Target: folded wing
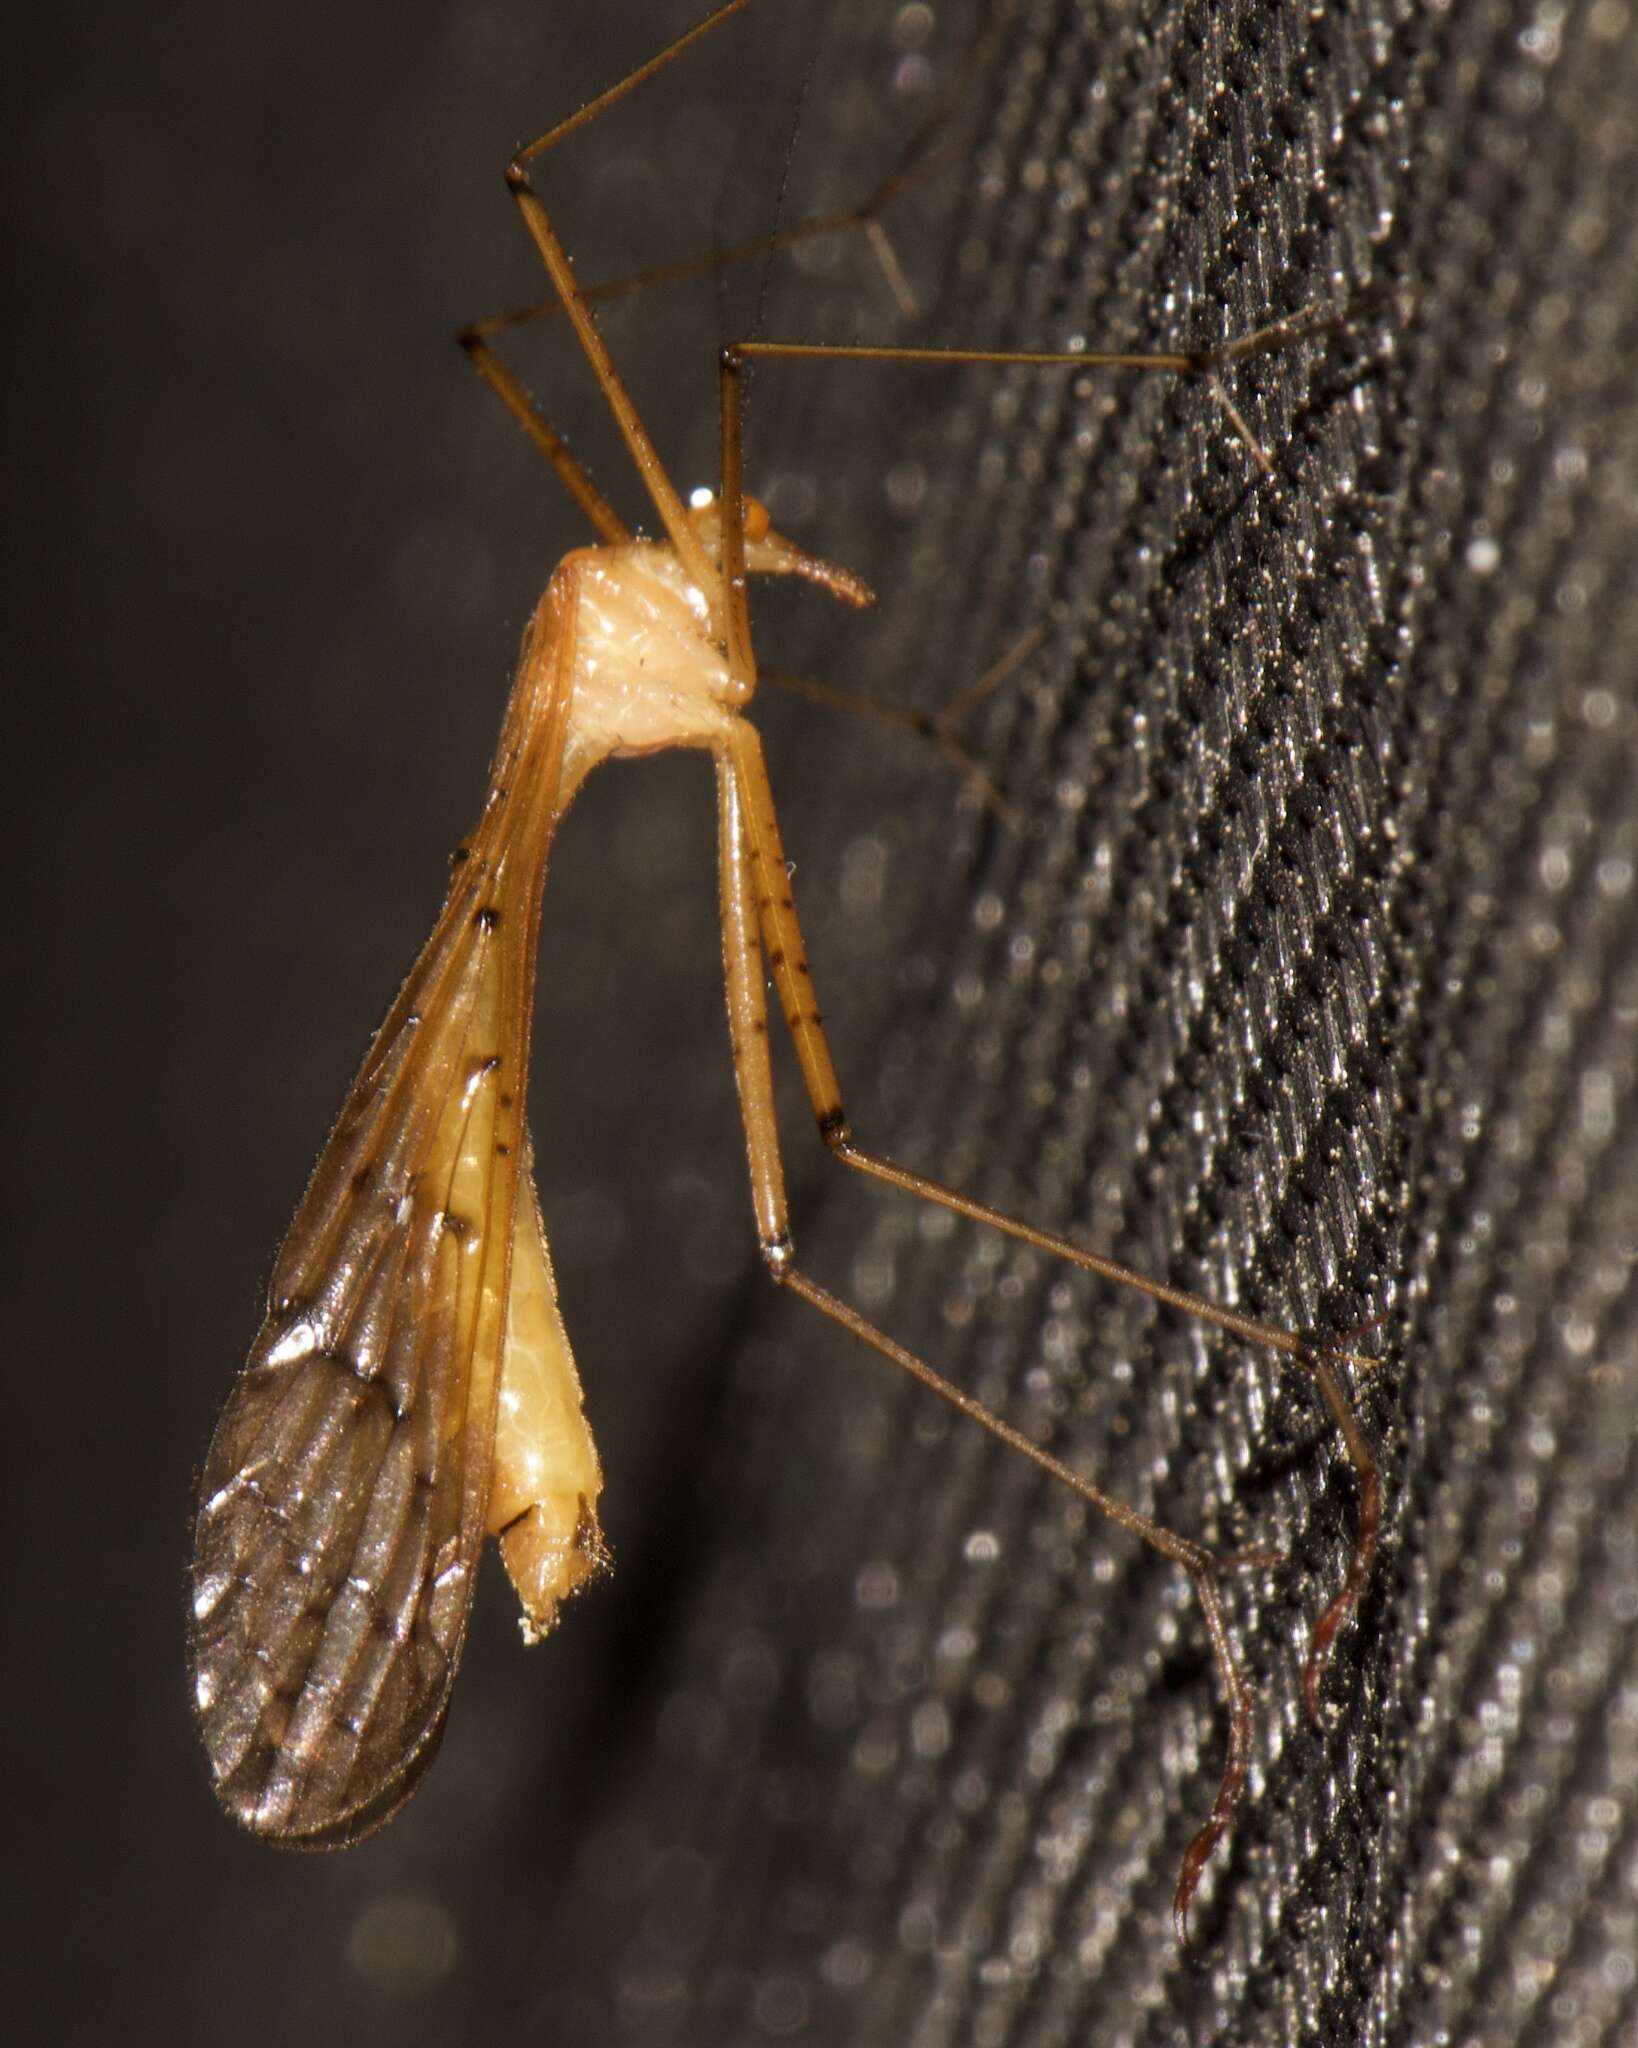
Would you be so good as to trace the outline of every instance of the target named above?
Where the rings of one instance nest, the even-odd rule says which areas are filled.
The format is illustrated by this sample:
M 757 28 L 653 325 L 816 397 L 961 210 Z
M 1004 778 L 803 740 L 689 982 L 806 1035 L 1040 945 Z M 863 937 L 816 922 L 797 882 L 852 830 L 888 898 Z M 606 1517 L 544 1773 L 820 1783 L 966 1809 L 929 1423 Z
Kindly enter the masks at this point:
M 573 649 L 550 591 L 527 639 L 482 822 L 462 858 L 438 924 L 370 1049 L 278 1257 L 264 1323 L 218 1425 L 203 1474 L 191 1581 L 194 1697 L 219 1797 L 236 1819 L 266 1837 L 297 1845 L 339 1845 L 371 1830 L 408 1796 L 435 1751 L 466 1626 L 486 1517 L 512 1240 L 524 1154 L 523 1095 L 539 892 L 555 808 Z

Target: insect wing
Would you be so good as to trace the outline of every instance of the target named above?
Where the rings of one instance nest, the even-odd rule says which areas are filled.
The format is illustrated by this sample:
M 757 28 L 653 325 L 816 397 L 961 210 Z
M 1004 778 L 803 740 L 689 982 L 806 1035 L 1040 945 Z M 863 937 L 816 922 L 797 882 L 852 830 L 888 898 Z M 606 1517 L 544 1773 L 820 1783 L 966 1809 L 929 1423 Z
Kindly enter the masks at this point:
M 472 1599 L 488 1490 L 519 1172 L 534 930 L 561 759 L 569 654 L 549 592 L 525 648 L 484 815 L 432 935 L 366 1057 L 276 1262 L 266 1317 L 218 1425 L 203 1474 L 192 1579 L 194 1699 L 220 1800 L 252 1831 L 291 1845 L 337 1846 L 370 1831 L 408 1796 L 436 1750 Z

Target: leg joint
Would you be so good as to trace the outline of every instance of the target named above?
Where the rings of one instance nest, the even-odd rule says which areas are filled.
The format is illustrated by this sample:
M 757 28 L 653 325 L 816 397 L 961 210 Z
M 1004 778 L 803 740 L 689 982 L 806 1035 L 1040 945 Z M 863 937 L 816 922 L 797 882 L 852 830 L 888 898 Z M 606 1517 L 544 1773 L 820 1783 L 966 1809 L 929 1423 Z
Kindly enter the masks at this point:
M 852 1149 L 852 1135 L 846 1114 L 842 1106 L 839 1104 L 819 1115 L 817 1120 L 820 1137 L 828 1149 L 839 1154 L 844 1154 Z

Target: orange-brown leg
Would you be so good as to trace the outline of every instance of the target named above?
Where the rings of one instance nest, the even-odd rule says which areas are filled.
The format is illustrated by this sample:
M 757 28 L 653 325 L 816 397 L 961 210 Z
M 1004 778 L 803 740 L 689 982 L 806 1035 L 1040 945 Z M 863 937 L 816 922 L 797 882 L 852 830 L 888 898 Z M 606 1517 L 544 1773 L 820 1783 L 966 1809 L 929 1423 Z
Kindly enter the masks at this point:
M 1380 1480 L 1375 1458 L 1334 1368 L 1341 1362 L 1369 1370 L 1377 1360 L 1219 1305 L 989 1207 L 854 1142 L 813 994 L 811 974 L 791 895 L 774 800 L 757 734 L 742 720 L 731 741 L 754 874 L 761 935 L 820 1137 L 832 1153 L 853 1169 L 1017 1239 L 1192 1317 L 1298 1361 L 1311 1373 L 1336 1424 L 1355 1475 L 1359 1501 L 1354 1544 L 1341 1588 L 1315 1624 L 1302 1683 L 1309 1711 L 1317 1715 L 1325 1669 L 1339 1631 L 1360 1600 L 1374 1556 L 1380 1520 Z M 1311 331 L 1327 331 L 1346 315 L 1311 312 L 1255 330 L 1208 359 L 1185 357 L 1067 357 L 1049 352 L 1021 357 L 1006 352 L 844 349 L 796 344 L 738 344 L 723 349 L 719 361 L 725 645 L 731 668 L 751 686 L 755 681 L 744 575 L 743 392 L 747 362 L 761 356 L 837 359 L 871 358 L 915 363 L 1024 361 L 1045 365 L 1091 360 L 1105 365 L 1194 371 L 1280 349 Z
M 918 308 L 881 219 L 891 202 L 954 152 L 959 132 L 958 112 L 974 81 L 992 60 L 1007 21 L 1011 0 L 990 0 L 946 90 L 906 143 L 893 167 L 864 198 L 845 208 L 803 218 L 749 240 L 713 249 L 710 253 L 648 266 L 641 270 L 579 288 L 585 304 L 599 305 L 703 276 L 719 274 L 735 266 L 811 242 L 857 232 L 865 235 L 902 314 L 912 318 Z M 591 105 L 598 113 L 737 9 L 723 7 Z M 465 332 L 475 339 L 489 339 L 501 332 L 564 312 L 556 296 L 486 317 Z M 591 116 L 583 110 L 576 123 Z
M 720 911 L 730 1038 L 760 1251 L 770 1274 L 786 1288 L 1110 1519 L 1186 1572 L 1200 1604 L 1227 1714 L 1228 1738 L 1224 1771 L 1207 1820 L 1191 1840 L 1180 1869 L 1172 1905 L 1179 1941 L 1187 1946 L 1189 1906 L 1211 1852 L 1235 1820 L 1244 1792 L 1250 1748 L 1251 1696 L 1233 1646 L 1222 1604 L 1221 1573 L 1229 1565 L 1264 1565 L 1276 1560 L 1270 1552 L 1247 1552 L 1225 1557 L 1171 1530 L 1083 1477 L 945 1377 L 797 1267 L 789 1227 L 773 1091 L 763 967 L 766 928 L 740 735 L 756 736 L 742 721 L 716 752 Z M 770 950 L 769 961 L 778 980 L 782 966 Z
M 517 151 L 506 169 L 506 183 L 550 279 L 557 304 L 568 319 L 670 541 L 697 586 L 714 593 L 718 576 L 602 339 L 588 303 L 546 209 L 530 180 L 529 165 L 641 85 L 708 33 L 749 4 L 749 0 L 726 1 L 642 65 Z M 618 543 L 631 537 L 628 528 L 489 342 L 488 336 L 507 319 L 480 321 L 463 330 L 459 338 L 475 366 L 533 440 L 605 540 Z
M 926 368 L 985 365 L 1159 373 L 1203 382 L 1233 431 L 1265 475 L 1272 477 L 1274 467 L 1227 390 L 1223 374 L 1240 363 L 1288 349 L 1304 340 L 1343 332 L 1393 303 L 1398 295 L 1386 287 L 1369 287 L 1340 304 L 1316 302 L 1219 345 L 1201 350 L 1122 351 L 985 349 L 977 348 L 812 343 L 764 340 L 738 342 L 723 352 L 724 404 L 729 380 L 738 382 L 744 367 L 758 360 L 879 363 Z

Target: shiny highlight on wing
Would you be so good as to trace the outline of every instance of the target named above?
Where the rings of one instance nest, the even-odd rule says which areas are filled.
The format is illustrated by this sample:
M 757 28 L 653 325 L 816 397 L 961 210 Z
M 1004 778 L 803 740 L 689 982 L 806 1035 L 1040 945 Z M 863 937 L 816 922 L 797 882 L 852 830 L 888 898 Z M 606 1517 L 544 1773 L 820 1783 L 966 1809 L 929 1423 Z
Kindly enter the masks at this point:
M 481 822 L 461 856 L 439 921 L 369 1051 L 277 1258 L 266 1317 L 217 1427 L 202 1479 L 191 1587 L 194 1699 L 220 1800 L 250 1830 L 290 1845 L 340 1845 L 371 1831 L 406 1799 L 435 1753 L 463 1640 L 484 1531 L 504 1338 L 511 1243 L 526 1149 L 523 1110 L 534 945 L 546 852 L 555 818 L 573 663 L 574 609 L 554 578 L 527 635 Z

